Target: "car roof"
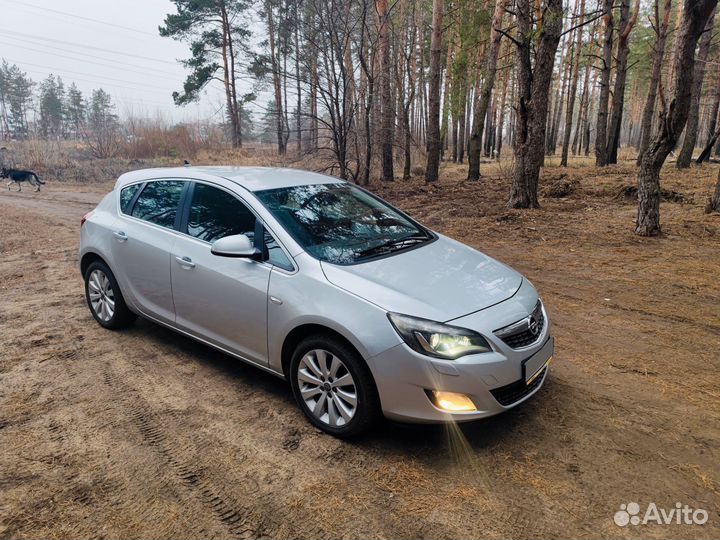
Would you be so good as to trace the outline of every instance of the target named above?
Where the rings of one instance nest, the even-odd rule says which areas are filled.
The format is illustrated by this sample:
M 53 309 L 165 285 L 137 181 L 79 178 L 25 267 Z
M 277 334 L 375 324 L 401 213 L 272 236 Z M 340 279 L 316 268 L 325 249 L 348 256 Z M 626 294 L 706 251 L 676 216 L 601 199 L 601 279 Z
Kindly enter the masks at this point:
M 159 168 L 137 170 L 123 174 L 116 182 L 116 188 L 132 183 L 157 179 L 186 179 L 207 180 L 211 177 L 225 179 L 235 183 L 250 191 L 257 191 L 303 185 L 338 183 L 344 181 L 337 178 L 321 174 L 298 169 L 261 167 L 219 166 L 198 166 L 193 167 Z

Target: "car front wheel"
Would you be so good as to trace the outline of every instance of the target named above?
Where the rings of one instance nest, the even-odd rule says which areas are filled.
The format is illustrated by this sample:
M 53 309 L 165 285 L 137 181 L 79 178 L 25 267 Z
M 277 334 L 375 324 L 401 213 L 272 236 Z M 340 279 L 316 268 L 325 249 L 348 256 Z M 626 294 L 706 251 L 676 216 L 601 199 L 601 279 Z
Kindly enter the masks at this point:
M 326 432 L 338 437 L 348 437 L 357 435 L 368 429 L 379 415 L 380 407 L 377 391 L 369 369 L 360 356 L 352 347 L 340 340 L 331 336 L 308 337 L 299 344 L 293 355 L 290 367 L 290 380 L 296 400 L 307 417 L 314 425 Z

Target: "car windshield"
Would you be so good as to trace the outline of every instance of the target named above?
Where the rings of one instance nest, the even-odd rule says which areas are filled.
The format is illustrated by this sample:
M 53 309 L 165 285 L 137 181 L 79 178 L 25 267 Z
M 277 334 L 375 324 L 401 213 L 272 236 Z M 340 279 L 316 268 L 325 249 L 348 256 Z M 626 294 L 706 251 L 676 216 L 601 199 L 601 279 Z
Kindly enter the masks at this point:
M 315 258 L 337 264 L 350 264 L 395 252 L 432 239 L 432 234 L 380 200 L 361 189 L 346 183 L 306 185 L 260 191 L 254 193 L 264 205 L 303 248 Z

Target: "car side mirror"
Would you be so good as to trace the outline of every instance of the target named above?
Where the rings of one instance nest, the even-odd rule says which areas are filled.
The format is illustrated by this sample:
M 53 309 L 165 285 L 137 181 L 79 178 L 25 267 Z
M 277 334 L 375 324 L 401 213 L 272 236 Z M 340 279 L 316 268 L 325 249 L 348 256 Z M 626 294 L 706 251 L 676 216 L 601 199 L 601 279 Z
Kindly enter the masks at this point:
M 259 260 L 262 254 L 254 245 L 248 236 L 243 233 L 238 235 L 233 235 L 222 238 L 214 242 L 211 246 L 211 253 L 218 256 L 238 258 L 249 258 L 255 260 Z

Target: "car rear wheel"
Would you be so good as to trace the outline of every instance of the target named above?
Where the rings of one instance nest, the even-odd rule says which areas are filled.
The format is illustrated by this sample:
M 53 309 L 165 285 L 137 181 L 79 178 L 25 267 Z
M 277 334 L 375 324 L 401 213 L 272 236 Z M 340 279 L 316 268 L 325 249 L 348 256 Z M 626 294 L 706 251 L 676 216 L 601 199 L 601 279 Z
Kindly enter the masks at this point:
M 293 355 L 289 373 L 294 395 L 303 412 L 314 425 L 326 432 L 338 437 L 348 437 L 357 435 L 369 428 L 380 414 L 380 406 L 377 391 L 369 369 L 356 351 L 343 341 L 331 336 L 308 337 L 298 345 Z
M 126 305 L 117 282 L 111 270 L 102 261 L 95 261 L 88 266 L 85 273 L 85 285 L 86 299 L 91 312 L 96 321 L 102 326 L 109 329 L 117 329 L 124 328 L 132 324 L 137 317 Z

